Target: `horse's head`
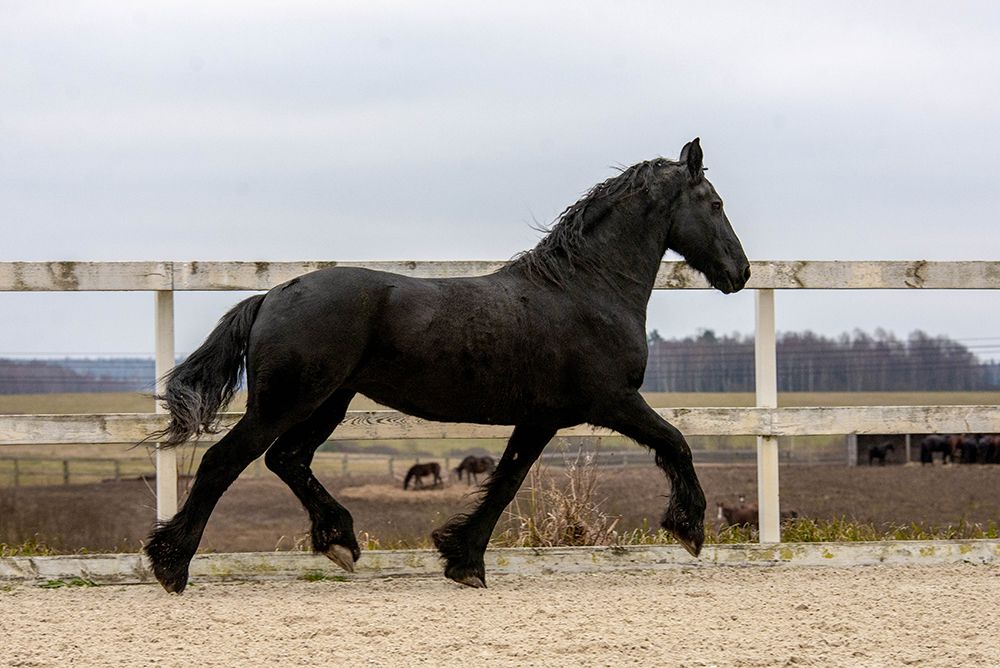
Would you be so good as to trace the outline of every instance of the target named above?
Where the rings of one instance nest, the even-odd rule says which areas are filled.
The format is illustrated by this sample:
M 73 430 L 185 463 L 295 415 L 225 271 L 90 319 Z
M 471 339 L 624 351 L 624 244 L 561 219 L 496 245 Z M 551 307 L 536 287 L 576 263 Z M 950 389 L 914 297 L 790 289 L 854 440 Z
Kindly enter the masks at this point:
M 674 187 L 680 182 L 679 191 L 675 192 L 669 212 L 670 217 L 667 246 L 682 255 L 689 265 L 705 275 L 711 285 L 726 294 L 738 291 L 744 287 L 750 276 L 750 266 L 741 244 L 732 228 L 723 208 L 722 199 L 704 175 L 703 154 L 698 137 L 683 147 L 678 163 L 669 163 L 671 182 Z M 678 178 L 677 169 L 684 170 Z

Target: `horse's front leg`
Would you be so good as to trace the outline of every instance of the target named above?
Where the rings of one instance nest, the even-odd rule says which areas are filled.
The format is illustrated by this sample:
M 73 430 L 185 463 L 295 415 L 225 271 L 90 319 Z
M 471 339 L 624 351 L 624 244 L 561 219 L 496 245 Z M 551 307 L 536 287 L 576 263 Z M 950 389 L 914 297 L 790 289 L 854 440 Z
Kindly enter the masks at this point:
M 608 407 L 606 414 L 597 416 L 591 422 L 596 425 L 610 428 L 654 450 L 656 463 L 666 474 L 671 481 L 672 491 L 669 503 L 661 523 L 664 529 L 670 531 L 693 556 L 698 556 L 704 541 L 704 515 L 706 506 L 705 497 L 694 469 L 690 448 L 681 433 L 650 408 L 639 394 L 635 393 L 619 404 Z
M 485 568 L 483 556 L 492 533 L 501 514 L 516 494 L 528 471 L 548 442 L 556 432 L 555 428 L 520 425 L 515 428 L 497 468 L 485 483 L 483 497 L 478 506 L 469 513 L 456 516 L 432 533 L 432 538 L 445 563 L 445 576 L 457 582 L 473 587 L 485 587 Z

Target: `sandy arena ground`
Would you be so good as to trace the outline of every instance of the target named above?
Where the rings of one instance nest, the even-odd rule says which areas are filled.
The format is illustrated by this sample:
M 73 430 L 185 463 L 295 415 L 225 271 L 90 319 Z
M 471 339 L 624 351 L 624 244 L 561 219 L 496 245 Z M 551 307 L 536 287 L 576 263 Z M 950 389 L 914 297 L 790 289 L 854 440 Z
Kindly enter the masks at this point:
M 181 596 L 168 595 L 154 585 L 46 589 L 30 586 L 9 586 L 0 591 L 0 665 L 7 666 L 290 666 L 622 666 L 975 666 L 992 664 L 1000 653 L 1000 566 L 963 565 L 943 567 L 874 567 L 807 569 L 713 568 L 642 573 L 536 577 L 493 576 L 490 590 L 463 589 L 442 579 L 416 579 L 196 585 Z

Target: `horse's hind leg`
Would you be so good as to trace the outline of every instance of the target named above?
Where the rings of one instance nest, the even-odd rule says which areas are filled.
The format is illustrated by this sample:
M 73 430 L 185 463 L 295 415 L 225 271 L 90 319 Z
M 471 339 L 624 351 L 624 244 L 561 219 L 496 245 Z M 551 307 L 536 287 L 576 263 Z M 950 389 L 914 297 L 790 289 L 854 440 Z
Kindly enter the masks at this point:
M 498 520 L 503 511 L 516 494 L 528 471 L 557 430 L 546 427 L 517 426 L 514 431 L 498 466 L 485 485 L 483 497 L 479 505 L 471 513 L 458 515 L 433 532 L 432 538 L 445 563 L 445 575 L 459 583 L 474 587 L 485 587 L 485 567 L 483 558 L 486 547 Z
M 314 551 L 325 555 L 344 569 L 353 573 L 355 563 L 360 556 L 360 551 L 353 528 L 353 519 L 348 510 L 338 503 L 315 477 L 311 469 L 311 463 L 316 449 L 324 443 L 345 415 L 349 404 L 354 395 L 354 391 L 338 390 L 307 419 L 282 434 L 266 452 L 265 464 L 286 483 L 308 512 L 311 522 L 311 538 Z
M 705 498 L 693 466 L 691 451 L 681 433 L 661 417 L 636 393 L 619 405 L 610 407 L 607 414 L 591 421 L 596 425 L 610 428 L 654 450 L 656 463 L 667 475 L 671 482 L 672 494 L 661 525 L 673 534 L 693 556 L 699 555 L 704 539 L 704 514 L 706 505 Z
M 273 427 L 262 423 L 247 413 L 220 441 L 209 448 L 202 459 L 189 495 L 180 511 L 170 520 L 154 530 L 145 548 L 155 576 L 167 591 L 180 593 L 186 587 L 190 562 L 195 553 L 208 520 L 219 498 L 245 468 L 265 451 L 274 438 Z

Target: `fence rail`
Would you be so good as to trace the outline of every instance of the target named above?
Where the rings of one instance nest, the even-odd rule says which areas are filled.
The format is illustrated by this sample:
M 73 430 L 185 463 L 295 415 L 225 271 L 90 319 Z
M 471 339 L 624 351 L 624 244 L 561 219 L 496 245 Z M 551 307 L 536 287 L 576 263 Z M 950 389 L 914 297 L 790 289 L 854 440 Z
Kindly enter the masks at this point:
M 941 432 L 1000 432 L 1000 406 L 899 406 L 776 408 L 776 353 L 774 289 L 1000 289 L 1000 261 L 937 262 L 913 261 L 752 261 L 752 278 L 746 287 L 756 290 L 755 328 L 756 408 L 692 408 L 660 409 L 660 413 L 684 432 L 693 435 L 756 435 L 761 542 L 780 542 L 778 495 L 778 436 L 841 434 L 895 434 Z M 266 290 L 303 273 L 327 267 L 365 267 L 420 277 L 450 277 L 488 274 L 505 263 L 488 261 L 301 262 L 188 262 L 0 262 L 0 291 L 151 291 L 155 293 L 156 374 L 159 379 L 172 367 L 174 356 L 173 295 L 175 291 Z M 107 414 L 103 415 L 38 415 L 0 416 L 0 444 L 139 442 L 164 425 L 165 416 L 157 414 Z M 390 411 L 352 412 L 335 434 L 339 439 L 408 438 L 502 438 L 510 434 L 510 427 L 431 423 Z M 168 519 L 176 510 L 176 453 L 157 448 L 157 510 L 159 519 Z M 656 289 L 708 289 L 707 281 L 683 262 L 662 262 L 655 284 Z M 579 437 L 596 433 L 587 426 L 561 432 Z
M 264 290 L 313 270 L 332 267 L 362 267 L 427 278 L 485 275 L 500 268 L 506 263 L 499 261 L 347 261 L 285 262 L 189 261 L 185 262 L 0 262 L 0 291 L 193 291 Z M 1000 289 L 1000 261 L 753 261 L 749 289 Z M 658 289 L 710 289 L 709 283 L 684 262 L 662 262 L 654 287 Z
M 724 436 L 756 435 L 768 437 L 855 434 L 974 433 L 1000 431 L 1000 405 L 960 405 L 956 406 L 908 406 L 743 408 L 656 408 L 659 414 L 689 436 L 717 435 Z M 135 443 L 148 439 L 150 434 L 165 427 L 168 416 L 160 414 L 74 414 L 70 415 L 0 415 L 0 444 L 10 445 Z M 331 440 L 442 439 L 501 439 L 510 437 L 512 427 L 504 426 L 431 422 L 393 411 L 351 411 L 333 434 Z M 585 426 L 558 431 L 559 436 L 608 436 L 611 431 Z M 204 442 L 215 442 L 226 433 L 226 426 L 217 434 L 206 434 L 200 439 Z M 223 425 L 234 424 L 241 414 L 229 413 L 223 416 Z

